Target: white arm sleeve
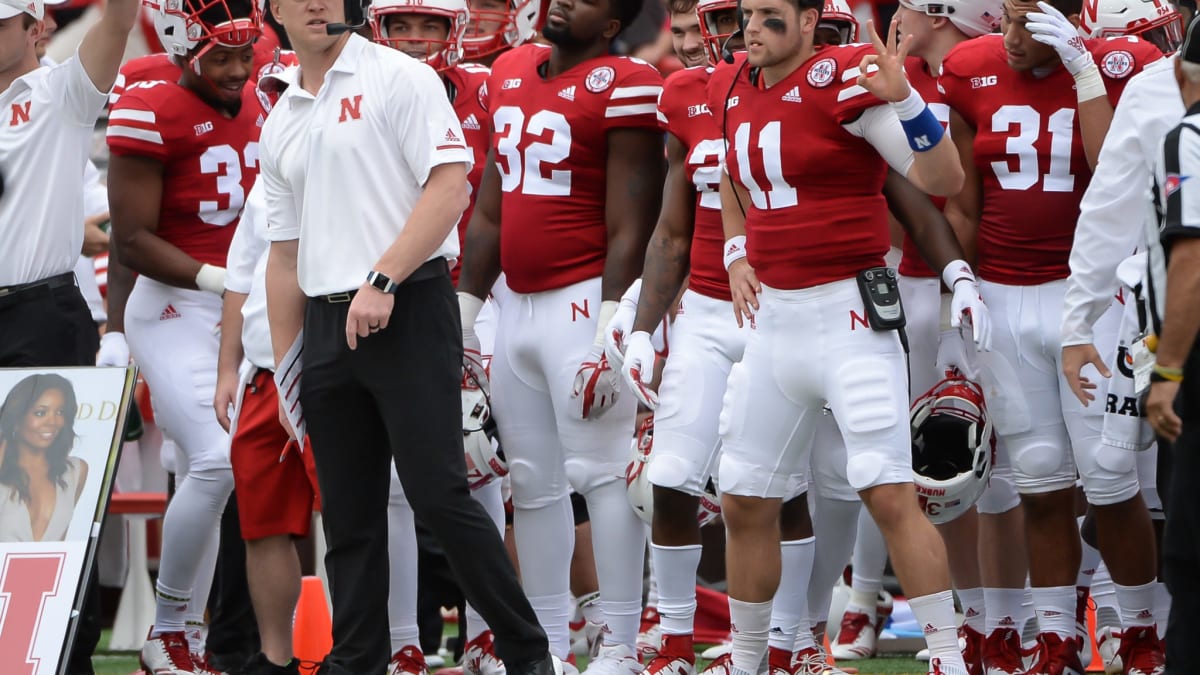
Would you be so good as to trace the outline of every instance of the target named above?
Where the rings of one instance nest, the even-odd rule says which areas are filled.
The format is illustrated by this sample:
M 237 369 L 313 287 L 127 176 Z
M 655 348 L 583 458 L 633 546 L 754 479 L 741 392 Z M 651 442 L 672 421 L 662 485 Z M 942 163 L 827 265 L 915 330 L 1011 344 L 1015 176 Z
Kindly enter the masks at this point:
M 1172 67 L 1161 67 L 1134 80 L 1127 86 L 1117 107 L 1099 156 L 1096 169 L 1083 199 L 1069 261 L 1071 271 L 1065 291 L 1061 333 L 1063 346 L 1093 343 L 1094 324 L 1109 306 L 1119 285 L 1116 275 L 1117 266 L 1140 245 L 1155 150 L 1165 134 L 1183 116 L 1183 106 L 1178 96 L 1166 93 L 1177 88 Z
M 867 140 L 891 167 L 906 178 L 914 160 L 914 154 L 908 144 L 905 133 L 898 118 L 890 105 L 878 105 L 865 110 L 856 120 L 842 126 L 848 133 Z

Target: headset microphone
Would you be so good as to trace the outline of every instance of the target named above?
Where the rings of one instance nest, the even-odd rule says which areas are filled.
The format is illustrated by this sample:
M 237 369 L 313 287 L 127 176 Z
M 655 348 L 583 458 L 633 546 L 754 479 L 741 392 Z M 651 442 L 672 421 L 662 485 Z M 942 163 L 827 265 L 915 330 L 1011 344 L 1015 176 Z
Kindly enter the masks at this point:
M 743 36 L 743 30 L 740 27 L 728 36 L 722 45 L 721 50 L 722 60 L 728 64 L 734 64 L 734 54 L 730 48 L 730 44 L 735 38 L 739 38 Z
M 331 35 L 339 35 L 346 32 L 357 31 L 367 25 L 366 13 L 371 0 L 344 0 L 346 23 L 331 23 L 326 25 L 326 34 Z

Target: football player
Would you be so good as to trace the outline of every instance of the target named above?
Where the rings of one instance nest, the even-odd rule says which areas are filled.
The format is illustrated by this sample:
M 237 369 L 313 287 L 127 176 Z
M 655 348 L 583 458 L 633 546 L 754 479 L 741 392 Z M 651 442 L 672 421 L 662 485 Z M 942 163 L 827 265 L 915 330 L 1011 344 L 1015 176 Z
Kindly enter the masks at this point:
M 490 128 L 490 117 L 486 106 L 488 69 L 481 65 L 464 63 L 463 36 L 469 24 L 469 10 L 465 0 L 381 0 L 370 5 L 368 16 L 374 40 L 399 50 L 428 64 L 440 74 L 475 159 L 468 176 L 472 197 L 477 193 L 485 164 Z M 417 555 L 413 515 L 397 479 L 393 481 L 389 509 L 389 555 L 392 572 L 389 605 L 393 655 L 388 675 L 419 675 L 427 670 L 420 648 L 417 621 Z M 469 675 L 496 675 L 504 672 L 504 665 L 495 655 L 492 634 L 484 620 L 468 602 L 463 668 Z M 502 534 L 504 529 L 504 506 L 499 479 L 472 484 L 472 495 L 483 505 Z M 491 357 L 493 336 L 480 330 L 481 346 L 471 356 L 481 369 Z M 458 225 L 459 240 L 462 245 L 474 203 L 472 199 Z M 451 271 L 452 279 L 457 282 L 460 267 Z
M 729 148 L 724 161 L 730 176 L 721 185 L 727 263 L 737 322 L 754 321 L 741 366 L 731 375 L 722 416 L 726 420 L 719 474 L 727 532 L 731 620 L 734 625 L 733 672 L 755 673 L 768 639 L 772 595 L 779 582 L 778 512 L 788 476 L 807 468 L 817 422 L 827 401 L 846 445 L 848 482 L 857 489 L 883 531 L 933 655 L 932 672 L 958 675 L 966 672 L 959 654 L 944 547 L 916 504 L 911 479 L 907 378 L 900 339 L 876 312 L 867 320 L 867 299 L 899 295 L 880 268 L 889 243 L 883 185 L 889 163 L 921 190 L 948 195 L 961 188 L 962 171 L 940 124 L 904 78 L 902 64 L 907 47 L 897 48 L 894 23 L 885 44 L 814 49 L 813 38 L 822 8 L 820 3 L 783 0 L 743 1 L 747 55 L 716 71 L 708 85 L 709 103 Z M 944 225 L 922 231 L 919 240 L 955 290 L 956 323 L 969 313 L 983 347 L 987 344 L 987 317 L 960 248 Z M 869 273 L 875 282 L 860 287 L 855 277 Z
M 206 673 L 201 630 L 184 624 L 185 616 L 202 617 L 215 560 L 218 523 L 232 484 L 225 431 L 208 410 L 214 394 L 226 254 L 247 193 L 257 174 L 257 139 L 266 114 L 250 81 L 253 70 L 253 44 L 261 32 L 261 9 L 255 1 L 230 0 L 213 3 L 187 2 L 173 10 L 164 5 L 153 8 L 160 38 L 181 67 L 178 81 L 147 81 L 127 88 L 109 115 L 108 144 L 112 154 L 108 182 L 115 244 L 122 262 L 140 275 L 125 307 L 125 328 L 130 350 L 155 394 L 156 419 L 179 445 L 188 462 L 187 475 L 180 483 L 164 517 L 163 552 L 156 588 L 156 619 L 140 655 L 144 670 L 153 674 Z
M 463 39 L 464 60 L 489 67 L 501 53 L 531 40 L 536 36 L 538 28 L 544 24 L 549 4 L 549 0 L 470 0 L 470 21 Z
M 696 0 L 673 0 L 668 3 L 671 36 L 675 54 L 686 68 L 705 65 L 709 63 L 703 35 L 702 34 Z
M 610 368 L 604 353 L 604 332 L 621 295 L 638 273 L 660 199 L 663 157 L 655 106 L 662 79 L 646 62 L 607 55 L 612 41 L 640 10 L 640 0 L 556 1 L 550 7 L 543 34 L 552 46 L 526 45 L 502 54 L 493 64 L 487 86 L 493 129 L 489 158 L 467 236 L 459 293 L 464 335 L 473 330 L 476 316 L 501 269 L 511 290 L 501 304 L 492 374 L 495 395 L 493 404 L 511 471 L 515 535 L 525 589 L 558 657 L 566 658 L 569 614 L 568 576 L 573 519 L 567 492 L 568 484 L 585 497 L 590 515 L 606 630 L 604 645 L 589 667 L 599 673 L 639 673 L 642 665 L 633 652 L 640 618 L 644 527 L 629 505 L 622 479 L 635 412 L 634 396 L 618 397 L 621 377 Z
M 1151 44 L 1131 39 L 1084 41 L 1068 18 L 1079 13 L 1079 2 L 1038 3 L 1006 0 L 1002 16 L 1003 36 L 986 36 L 960 44 L 944 57 L 940 82 L 951 110 L 951 129 L 969 175 L 962 193 L 951 199 L 946 210 L 962 229 L 976 237 L 983 294 L 1001 324 L 987 369 L 1000 384 L 989 402 L 1024 507 L 1031 584 L 1040 633 L 1035 663 L 1028 672 L 1040 675 L 1083 672 L 1076 645 L 1076 583 L 1081 557 L 1074 505 L 1076 465 L 1089 501 L 1096 506 L 1101 546 L 1119 591 L 1122 608 L 1144 614 L 1129 633 L 1133 660 L 1125 664 L 1147 673 L 1162 673 L 1162 648 L 1152 629 L 1155 573 L 1153 529 L 1138 489 L 1133 452 L 1104 447 L 1100 442 L 1102 410 L 1085 408 L 1060 378 L 1061 337 L 1055 329 L 1061 316 L 1069 251 L 1082 195 L 1091 174 L 1089 166 L 1113 112 L 1111 107 L 1131 75 L 1161 56 Z M 1100 332 L 1109 344 L 1116 338 L 1114 323 Z M 1018 672 L 1019 660 L 996 672 Z M 1001 626 L 1007 640 L 1015 644 L 1016 634 Z

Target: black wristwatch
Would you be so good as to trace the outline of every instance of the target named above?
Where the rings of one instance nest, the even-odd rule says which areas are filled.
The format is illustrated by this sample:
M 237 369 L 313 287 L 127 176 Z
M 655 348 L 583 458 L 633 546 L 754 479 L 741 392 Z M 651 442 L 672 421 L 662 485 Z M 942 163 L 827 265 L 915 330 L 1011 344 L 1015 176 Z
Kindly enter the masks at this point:
M 389 294 L 394 294 L 398 288 L 398 284 L 393 281 L 386 275 L 378 271 L 372 270 L 367 276 L 367 283 L 371 286 L 382 292 Z

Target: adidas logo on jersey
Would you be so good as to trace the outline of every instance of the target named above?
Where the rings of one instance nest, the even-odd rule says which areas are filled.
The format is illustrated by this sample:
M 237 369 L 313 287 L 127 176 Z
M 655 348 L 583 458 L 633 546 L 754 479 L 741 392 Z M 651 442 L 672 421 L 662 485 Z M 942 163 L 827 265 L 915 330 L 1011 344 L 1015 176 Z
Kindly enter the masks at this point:
M 172 304 L 168 304 L 161 313 L 159 320 L 164 321 L 172 319 L 180 318 L 181 314 L 174 308 Z
M 447 129 L 445 137 L 445 141 L 449 142 L 458 143 L 463 142 L 457 136 L 452 129 Z
M 575 101 L 575 96 L 576 86 L 572 85 L 558 92 L 558 96 L 566 100 L 571 101 Z
M 462 126 L 464 130 L 480 130 L 480 125 L 475 115 L 472 112 L 467 118 L 462 121 Z
M 798 103 L 802 102 L 802 99 L 798 85 L 792 87 L 788 92 L 781 97 L 782 101 Z

